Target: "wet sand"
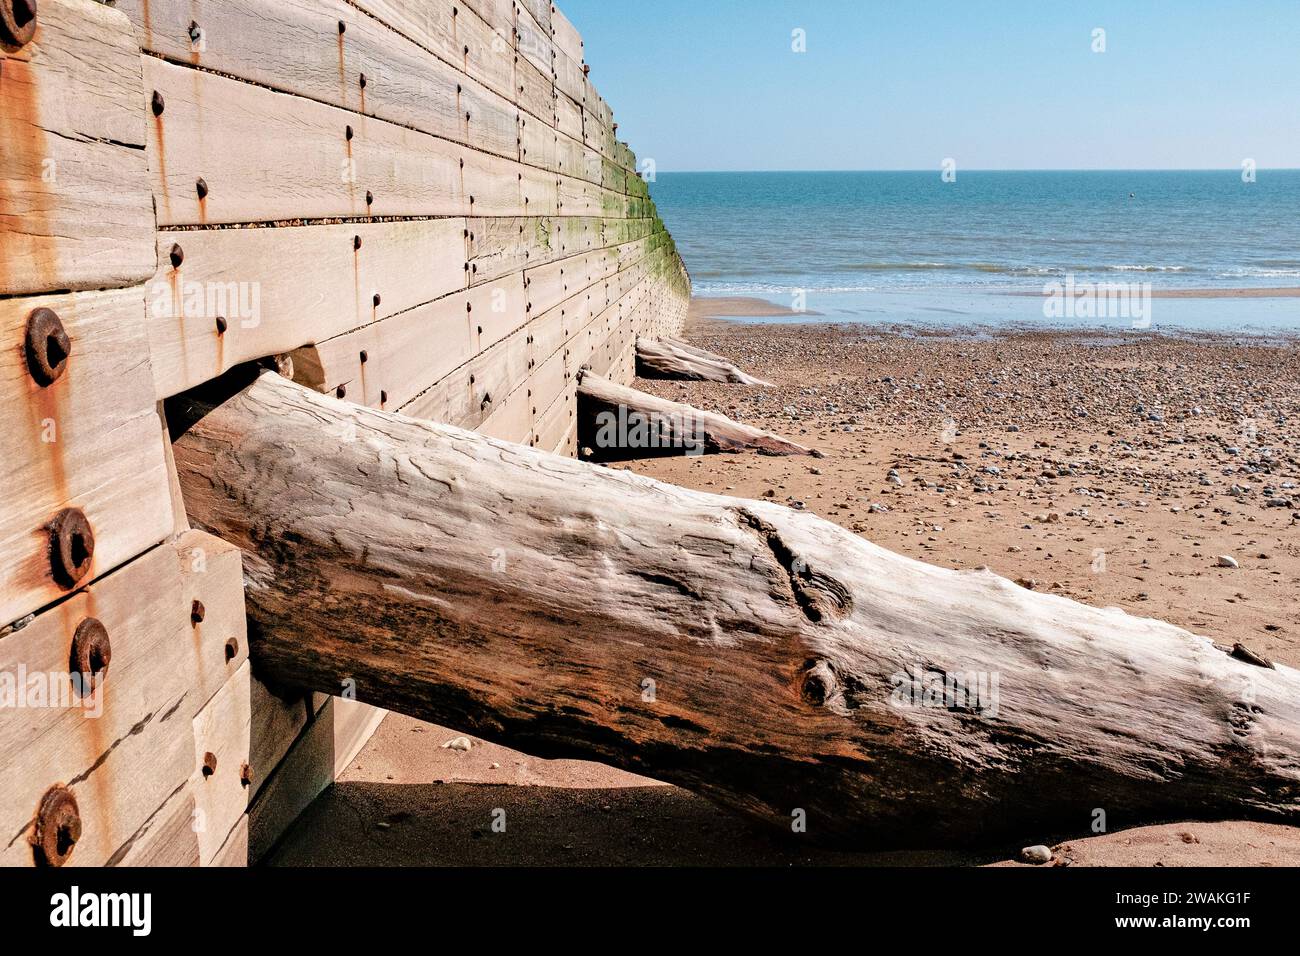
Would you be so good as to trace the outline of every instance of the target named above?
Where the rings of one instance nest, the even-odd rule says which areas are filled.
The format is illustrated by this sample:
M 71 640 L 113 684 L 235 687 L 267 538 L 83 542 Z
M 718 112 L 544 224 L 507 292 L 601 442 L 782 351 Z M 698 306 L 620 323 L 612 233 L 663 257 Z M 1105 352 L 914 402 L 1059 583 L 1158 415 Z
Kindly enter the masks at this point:
M 744 324 L 720 321 L 715 305 L 697 300 L 685 337 L 776 383 L 770 390 L 704 383 L 638 382 L 638 387 L 781 433 L 824 452 L 822 459 L 733 455 L 639 461 L 620 466 L 696 489 L 778 500 L 811 511 L 902 553 L 954 569 L 984 566 L 1041 590 L 1168 620 L 1223 643 L 1241 642 L 1269 659 L 1300 667 L 1300 348 L 1294 340 L 1092 332 L 971 332 L 809 324 Z M 690 793 L 583 761 L 542 761 L 473 739 L 468 753 L 442 747 L 459 733 L 391 715 L 339 782 L 306 813 L 275 853 L 273 863 L 476 864 L 973 865 L 1012 860 L 1020 847 L 994 847 L 985 852 L 839 853 L 754 829 Z M 1107 834 L 1041 835 L 1072 865 L 1294 865 L 1300 862 L 1300 829 L 1245 822 L 1171 823 Z M 490 830 L 495 809 L 506 810 L 506 834 Z M 1218 555 L 1233 556 L 1238 568 L 1217 567 Z

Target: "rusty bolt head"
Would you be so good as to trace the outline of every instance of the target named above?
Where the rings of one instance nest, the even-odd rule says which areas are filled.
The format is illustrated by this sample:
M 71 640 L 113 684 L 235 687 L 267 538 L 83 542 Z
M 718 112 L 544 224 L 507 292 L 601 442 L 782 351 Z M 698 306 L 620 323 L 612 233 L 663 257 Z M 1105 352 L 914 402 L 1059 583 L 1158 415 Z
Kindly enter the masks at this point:
M 373 303 L 374 307 L 378 308 L 381 303 L 381 296 L 378 292 L 373 295 Z
M 367 83 L 366 75 L 363 73 L 359 73 L 359 82 L 360 88 L 364 89 L 366 87 Z
M 164 98 L 160 92 L 156 90 L 152 93 L 151 102 L 151 109 L 155 117 L 161 116 L 165 109 L 165 102 Z
M 68 508 L 58 513 L 49 524 L 52 575 L 57 583 L 66 589 L 73 587 L 88 573 L 92 565 L 95 542 L 93 530 L 84 513 L 78 508 Z
M 215 320 L 215 326 L 218 335 L 224 335 L 228 328 L 228 322 L 226 318 L 222 316 L 218 316 Z
M 352 125 L 345 125 L 345 136 L 346 140 L 351 141 L 354 137 L 354 131 Z
M 83 832 L 77 802 L 71 791 L 62 784 L 57 784 L 45 792 L 38 805 L 34 828 L 30 839 L 33 846 L 35 861 L 38 866 L 61 867 L 70 857 Z
M 198 43 L 202 37 L 202 29 L 196 21 L 192 20 L 188 28 L 187 33 L 192 43 Z
M 210 778 L 215 772 L 217 768 L 217 759 L 214 753 L 210 752 L 205 752 L 203 760 L 202 773 L 205 778 Z
M 353 242 L 354 250 L 359 250 L 362 245 L 362 240 L 359 235 L 355 235 Z
M 340 399 L 345 398 L 347 393 L 346 385 L 340 384 L 336 389 L 336 396 Z
M 250 765 L 246 762 L 243 762 L 240 767 L 240 782 L 243 787 L 247 787 L 251 785 L 252 773 Z
M 191 609 L 191 624 L 196 626 L 204 620 L 206 611 L 203 602 L 197 599 L 193 599 Z
M 34 309 L 29 317 L 25 335 L 25 350 L 30 374 L 40 387 L 47 387 L 59 378 L 65 370 L 70 353 L 71 343 L 58 315 L 52 310 L 47 308 Z
M 0 0 L 0 41 L 8 46 L 19 47 L 26 45 L 33 39 L 37 25 L 37 0 Z
M 70 671 L 73 676 L 73 682 L 80 694 L 85 695 L 93 692 L 98 682 L 105 676 L 112 657 L 111 644 L 106 628 L 98 619 L 89 616 L 76 627 L 72 642 L 70 656 Z
M 387 402 L 387 394 L 386 390 L 381 390 L 380 396 L 381 406 Z
M 366 196 L 366 202 L 367 206 L 373 205 L 374 199 L 373 192 L 367 189 Z
M 238 653 L 238 643 L 236 639 L 232 638 L 225 643 L 224 651 L 226 664 L 232 662 L 236 657 Z
M 368 350 L 360 350 L 359 357 L 360 363 L 365 364 L 368 360 Z
M 169 261 L 174 269 L 179 269 L 183 263 L 185 258 L 184 251 L 179 244 L 174 243 L 169 252 Z
M 201 200 L 206 198 L 209 192 L 209 188 L 206 182 L 203 178 L 198 178 L 196 182 L 196 189 L 199 199 Z

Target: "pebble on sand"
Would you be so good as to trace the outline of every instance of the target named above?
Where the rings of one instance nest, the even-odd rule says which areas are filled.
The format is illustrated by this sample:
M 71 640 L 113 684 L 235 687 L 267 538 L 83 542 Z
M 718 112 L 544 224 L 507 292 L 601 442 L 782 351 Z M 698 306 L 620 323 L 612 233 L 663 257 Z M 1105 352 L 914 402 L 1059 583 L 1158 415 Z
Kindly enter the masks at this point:
M 471 742 L 467 737 L 461 736 L 448 741 L 442 745 L 442 749 L 450 749 L 460 751 L 469 751 L 471 748 Z
M 1217 557 L 1217 566 L 1224 568 L 1238 568 L 1239 566 L 1238 562 L 1230 556 L 1226 555 L 1221 555 Z
M 1021 861 L 1029 864 L 1038 865 L 1046 864 L 1054 858 L 1051 849 L 1044 845 L 1035 845 L 1023 848 L 1020 852 L 1020 857 Z

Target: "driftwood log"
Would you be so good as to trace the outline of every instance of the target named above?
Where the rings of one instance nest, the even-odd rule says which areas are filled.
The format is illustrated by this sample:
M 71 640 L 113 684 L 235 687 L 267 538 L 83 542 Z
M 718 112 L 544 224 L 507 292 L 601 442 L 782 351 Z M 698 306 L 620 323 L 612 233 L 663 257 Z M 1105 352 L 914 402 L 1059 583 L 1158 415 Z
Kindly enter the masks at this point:
M 593 460 L 612 461 L 670 455 L 726 453 L 752 450 L 771 455 L 812 455 L 813 450 L 774 434 L 733 420 L 723 415 L 702 410 L 609 381 L 585 370 L 580 376 L 577 392 L 579 424 L 578 441 L 580 448 L 590 449 Z
M 1176 626 L 1024 589 L 986 570 L 952 572 L 891 553 L 822 519 L 771 504 L 695 492 L 441 426 L 339 402 L 266 372 L 221 396 L 186 395 L 169 407 L 180 480 L 192 519 L 245 549 L 251 652 L 261 674 L 282 684 L 340 693 L 458 728 L 539 756 L 590 758 L 681 785 L 749 816 L 843 845 L 952 844 L 1089 832 L 1101 810 L 1110 829 L 1161 819 L 1245 817 L 1300 820 L 1300 671 L 1241 659 Z
M 683 380 L 696 380 L 769 387 L 772 383 L 750 376 L 723 357 L 672 339 L 663 338 L 658 341 L 639 337 L 636 342 L 636 368 L 638 376 L 648 378 Z

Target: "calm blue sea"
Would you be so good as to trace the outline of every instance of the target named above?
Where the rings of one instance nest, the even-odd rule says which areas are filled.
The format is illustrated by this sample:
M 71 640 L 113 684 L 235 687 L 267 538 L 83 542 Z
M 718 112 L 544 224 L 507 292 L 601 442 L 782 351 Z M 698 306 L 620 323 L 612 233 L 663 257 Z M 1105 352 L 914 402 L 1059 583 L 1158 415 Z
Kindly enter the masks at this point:
M 1048 283 L 1150 283 L 1153 289 L 1272 287 L 1300 286 L 1300 170 L 1258 171 L 1254 183 L 1243 182 L 1241 170 L 1211 171 L 959 172 L 951 183 L 935 172 L 660 173 L 650 190 L 690 270 L 697 295 L 753 296 L 791 307 L 802 289 L 806 308 L 823 314 L 818 320 L 957 324 L 1023 322 L 1129 327 L 1128 318 L 1045 318 L 1041 296 Z M 1300 330 L 1300 298 L 1232 299 L 1151 299 L 1151 327 L 1245 331 Z M 1015 291 L 1039 293 L 1033 297 L 1006 295 Z

